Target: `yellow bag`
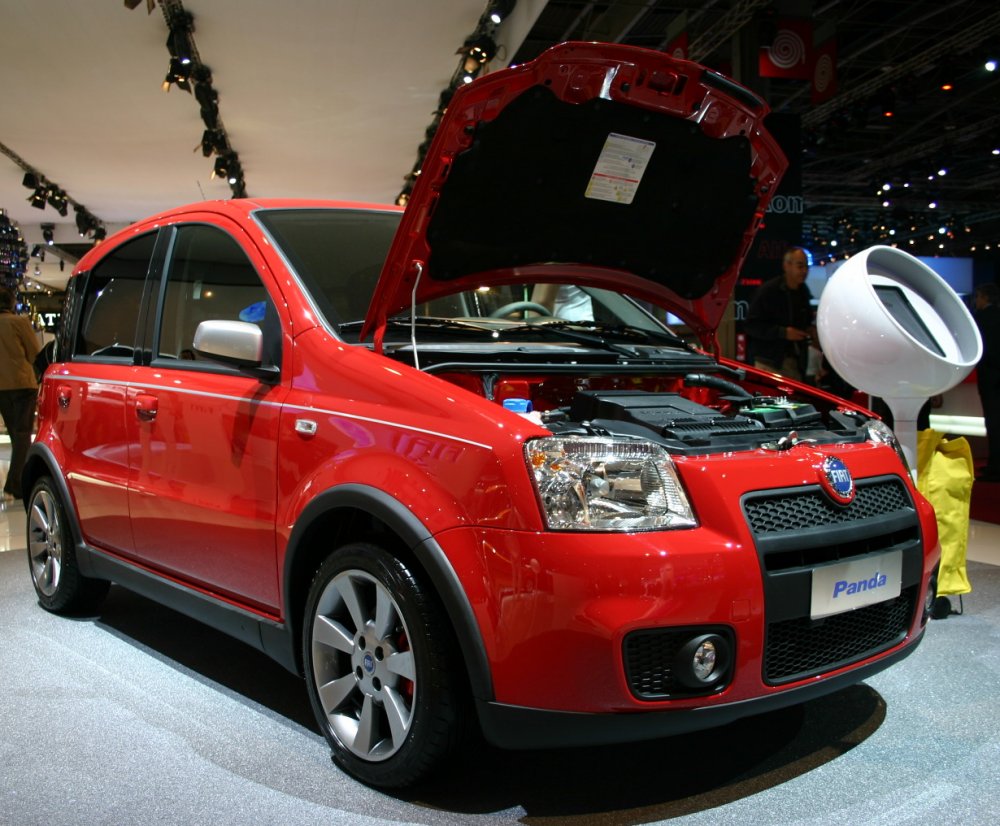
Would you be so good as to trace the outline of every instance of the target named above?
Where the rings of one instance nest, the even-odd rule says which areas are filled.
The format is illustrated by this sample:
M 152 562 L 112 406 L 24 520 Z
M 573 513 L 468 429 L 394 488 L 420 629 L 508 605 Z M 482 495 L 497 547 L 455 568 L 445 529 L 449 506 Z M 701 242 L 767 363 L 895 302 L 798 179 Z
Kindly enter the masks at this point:
M 942 551 L 937 590 L 937 596 L 965 594 L 973 591 L 965 570 L 969 527 L 969 511 L 974 473 L 973 459 L 968 441 L 963 437 L 948 440 L 944 435 L 932 429 L 926 429 L 918 432 L 917 457 L 917 487 L 935 509 Z

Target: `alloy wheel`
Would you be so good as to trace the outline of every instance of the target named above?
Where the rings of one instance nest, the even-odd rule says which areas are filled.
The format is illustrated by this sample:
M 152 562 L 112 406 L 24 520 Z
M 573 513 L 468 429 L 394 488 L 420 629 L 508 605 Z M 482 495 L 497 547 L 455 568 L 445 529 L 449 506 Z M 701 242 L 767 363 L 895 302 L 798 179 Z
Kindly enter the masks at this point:
M 57 502 L 48 490 L 40 489 L 32 499 L 28 521 L 28 548 L 32 578 L 40 593 L 51 598 L 58 590 L 62 571 L 63 555 L 60 520 Z
M 319 698 L 333 733 L 348 751 L 365 761 L 382 761 L 392 756 L 402 747 L 411 728 L 418 687 L 409 632 L 398 603 L 380 581 L 365 571 L 354 569 L 340 572 L 327 584 L 318 601 L 312 620 L 313 677 Z

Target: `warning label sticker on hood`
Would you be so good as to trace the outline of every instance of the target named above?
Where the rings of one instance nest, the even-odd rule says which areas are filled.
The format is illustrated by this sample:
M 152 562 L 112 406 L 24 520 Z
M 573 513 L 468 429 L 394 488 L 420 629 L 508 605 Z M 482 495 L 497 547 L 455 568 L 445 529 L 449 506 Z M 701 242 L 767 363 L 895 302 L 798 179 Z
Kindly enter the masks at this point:
M 655 142 L 631 137 L 615 133 L 609 133 L 590 179 L 585 195 L 589 198 L 627 204 L 632 202 L 655 147 Z

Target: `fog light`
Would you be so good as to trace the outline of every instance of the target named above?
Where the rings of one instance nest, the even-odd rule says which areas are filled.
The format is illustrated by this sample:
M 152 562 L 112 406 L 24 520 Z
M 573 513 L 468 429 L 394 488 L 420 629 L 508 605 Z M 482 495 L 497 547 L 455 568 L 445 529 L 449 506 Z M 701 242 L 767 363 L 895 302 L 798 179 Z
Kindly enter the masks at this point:
M 730 667 L 730 646 L 726 639 L 718 634 L 701 634 L 691 639 L 680 648 L 674 662 L 675 678 L 687 688 L 704 690 L 712 688 L 724 682 Z
M 699 680 L 706 681 L 710 679 L 716 668 L 717 662 L 717 650 L 713 641 L 709 639 L 701 643 L 695 651 L 692 664 L 694 674 Z

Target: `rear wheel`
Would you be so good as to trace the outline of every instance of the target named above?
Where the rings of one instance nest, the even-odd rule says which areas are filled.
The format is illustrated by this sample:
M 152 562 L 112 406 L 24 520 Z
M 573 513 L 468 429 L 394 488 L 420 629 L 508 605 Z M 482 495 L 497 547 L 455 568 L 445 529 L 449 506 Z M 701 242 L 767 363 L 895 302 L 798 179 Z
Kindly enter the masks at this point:
M 464 728 L 464 699 L 456 671 L 457 655 L 451 632 L 435 599 L 400 560 L 378 545 L 357 543 L 344 546 L 328 558 L 315 575 L 307 602 L 303 638 L 306 679 L 313 708 L 337 764 L 366 783 L 387 788 L 409 785 L 430 772 L 457 745 Z
M 57 613 L 79 613 L 89 611 L 97 607 L 108 592 L 109 582 L 86 577 L 80 571 L 65 510 L 59 495 L 49 477 L 42 477 L 35 485 L 31 493 L 27 510 L 26 538 L 30 575 L 40 603 L 45 609 Z

